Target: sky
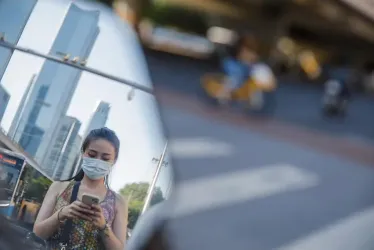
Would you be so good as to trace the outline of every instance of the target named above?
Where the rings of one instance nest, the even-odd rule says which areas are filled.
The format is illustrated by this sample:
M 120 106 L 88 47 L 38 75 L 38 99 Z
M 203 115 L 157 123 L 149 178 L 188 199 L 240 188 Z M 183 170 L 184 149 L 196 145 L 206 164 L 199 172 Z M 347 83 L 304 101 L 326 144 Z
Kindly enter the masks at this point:
M 142 181 L 150 181 L 156 166 L 152 161 L 152 157 L 159 157 L 162 152 L 165 141 L 158 109 L 154 97 L 140 91 L 135 91 L 135 97 L 130 103 L 126 97 L 130 87 L 84 71 L 80 79 L 67 114 L 75 117 L 83 123 L 80 132 L 81 136 L 86 127 L 89 119 L 99 100 L 108 101 L 111 105 L 111 109 L 107 123 L 107 127 L 113 129 L 120 138 L 121 146 L 119 158 L 111 174 L 111 186 L 116 192 L 127 183 Z M 88 60 L 87 66 L 146 86 L 152 86 L 143 53 L 133 30 L 113 16 L 109 10 L 103 10 L 100 15 L 99 27 L 100 32 Z M 32 13 L 18 44 L 20 46 L 27 47 L 42 53 L 48 53 L 63 21 L 68 5 L 66 1 L 57 1 L 39 0 Z M 19 52 L 14 52 L 1 83 L 10 94 L 11 98 L 2 121 L 1 126 L 8 131 L 25 89 L 33 74 L 38 73 L 41 69 L 45 60 Z M 160 176 L 158 184 L 165 193 L 171 180 L 170 162 L 169 167 L 162 170 Z

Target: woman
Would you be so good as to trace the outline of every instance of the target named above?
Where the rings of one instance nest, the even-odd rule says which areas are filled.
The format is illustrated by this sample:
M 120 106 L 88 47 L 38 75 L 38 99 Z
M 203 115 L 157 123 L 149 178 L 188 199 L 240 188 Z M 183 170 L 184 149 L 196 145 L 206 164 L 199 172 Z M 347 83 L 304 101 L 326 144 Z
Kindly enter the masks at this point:
M 83 158 L 80 172 L 70 180 L 61 182 L 54 182 L 50 187 L 46 195 L 35 223 L 34 228 L 34 233 L 41 238 L 46 239 L 51 249 L 108 249 L 113 250 L 120 249 L 124 249 L 126 239 L 127 219 L 127 205 L 123 198 L 108 188 L 106 181 L 112 167 L 117 160 L 120 143 L 118 138 L 115 133 L 107 128 L 102 128 L 91 131 L 83 143 L 82 148 Z M 98 205 L 88 206 L 81 202 L 83 193 L 96 195 L 100 200 Z

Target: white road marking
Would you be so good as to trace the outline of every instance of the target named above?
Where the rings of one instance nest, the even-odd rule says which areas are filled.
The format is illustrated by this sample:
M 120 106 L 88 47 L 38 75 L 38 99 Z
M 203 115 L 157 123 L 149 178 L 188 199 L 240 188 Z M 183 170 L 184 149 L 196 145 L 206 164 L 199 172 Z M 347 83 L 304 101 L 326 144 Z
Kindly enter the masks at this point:
M 234 147 L 227 143 L 218 141 L 219 140 L 208 138 L 187 138 L 183 139 L 177 138 L 179 139 L 172 139 L 170 142 L 170 149 L 171 155 L 177 158 L 195 158 L 218 157 L 225 157 L 230 156 L 234 153 Z
M 288 164 L 280 164 L 278 165 L 265 166 L 253 169 L 253 168 L 206 178 L 197 179 L 180 184 L 176 187 L 175 194 L 175 201 L 172 213 L 174 217 L 183 216 L 216 208 L 228 205 L 256 199 L 263 198 L 282 193 L 314 187 L 319 184 L 319 179 L 317 175 Z
M 364 211 L 358 212 L 349 217 L 327 226 L 303 238 L 301 238 L 285 246 L 278 248 L 278 250 L 316 250 L 320 249 L 337 250 L 365 250 L 374 249 L 374 206 Z

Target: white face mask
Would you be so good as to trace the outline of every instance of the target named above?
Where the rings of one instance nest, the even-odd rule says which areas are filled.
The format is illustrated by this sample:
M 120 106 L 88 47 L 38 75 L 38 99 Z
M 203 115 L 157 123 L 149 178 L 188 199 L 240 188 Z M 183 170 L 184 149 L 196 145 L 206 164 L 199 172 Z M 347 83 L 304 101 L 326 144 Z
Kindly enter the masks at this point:
M 87 177 L 92 180 L 97 180 L 102 178 L 108 175 L 110 172 L 112 165 L 111 163 L 97 159 L 88 157 L 83 157 L 82 163 L 81 167 Z

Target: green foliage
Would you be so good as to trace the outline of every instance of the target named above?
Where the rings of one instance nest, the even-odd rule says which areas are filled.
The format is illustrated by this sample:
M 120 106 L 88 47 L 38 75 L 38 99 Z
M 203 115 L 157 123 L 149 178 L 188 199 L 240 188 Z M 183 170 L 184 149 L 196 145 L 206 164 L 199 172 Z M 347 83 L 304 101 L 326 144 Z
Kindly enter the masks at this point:
M 149 186 L 149 183 L 143 182 L 139 182 L 137 183 L 133 183 L 125 185 L 120 191 L 120 194 L 127 198 L 129 200 L 128 209 L 129 209 L 128 214 L 128 227 L 132 229 L 135 225 L 138 218 L 142 210 Z M 151 206 L 160 202 L 164 200 L 163 194 L 160 188 L 156 187 L 153 194 L 151 201 Z
M 43 176 L 41 176 L 37 178 L 31 178 L 31 180 L 28 180 L 27 188 L 24 197 L 27 199 L 32 199 L 36 201 L 37 202 L 42 203 L 43 200 L 47 190 L 52 183 L 52 181 L 47 178 Z

